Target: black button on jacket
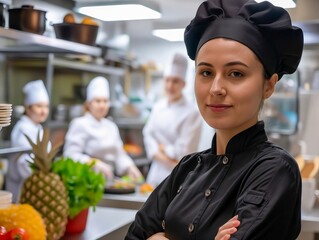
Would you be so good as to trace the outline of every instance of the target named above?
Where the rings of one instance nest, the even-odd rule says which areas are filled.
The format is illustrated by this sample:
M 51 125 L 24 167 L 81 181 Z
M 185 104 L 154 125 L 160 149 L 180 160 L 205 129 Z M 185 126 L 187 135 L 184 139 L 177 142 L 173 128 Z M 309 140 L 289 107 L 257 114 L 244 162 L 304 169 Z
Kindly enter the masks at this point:
M 126 240 L 139 240 L 146 239 L 157 232 L 164 232 L 170 240 L 184 240 L 188 239 L 205 240 L 213 240 L 218 232 L 218 228 L 234 216 L 238 214 L 241 223 L 236 233 L 232 235 L 231 240 L 291 240 L 296 239 L 300 232 L 301 224 L 301 180 L 299 168 L 294 159 L 284 150 L 267 141 L 263 122 L 259 122 L 254 126 L 240 133 L 232 138 L 227 146 L 225 155 L 216 155 L 216 140 L 214 136 L 211 149 L 184 157 L 168 177 L 156 188 L 142 208 L 138 212 L 134 222 L 127 233 Z

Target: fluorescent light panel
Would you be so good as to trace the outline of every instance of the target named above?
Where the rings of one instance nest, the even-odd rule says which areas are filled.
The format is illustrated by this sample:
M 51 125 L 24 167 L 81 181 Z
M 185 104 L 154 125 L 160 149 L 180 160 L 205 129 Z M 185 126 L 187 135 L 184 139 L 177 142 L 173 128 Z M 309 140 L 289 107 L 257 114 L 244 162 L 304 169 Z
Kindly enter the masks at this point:
M 123 4 L 115 5 L 107 5 L 87 6 L 79 7 L 77 11 L 85 15 L 105 21 L 122 21 L 131 20 L 152 19 L 157 19 L 161 17 L 161 13 L 157 11 L 140 4 Z
M 179 41 L 184 41 L 184 33 L 185 29 L 183 28 L 176 28 L 174 29 L 157 29 L 152 31 L 153 35 L 160 38 L 164 39 L 168 41 L 174 42 Z
M 174 29 L 156 29 L 152 31 L 152 34 L 157 37 L 164 39 L 168 41 L 174 42 L 175 41 L 184 41 L 184 28 L 176 28 Z M 273 5 L 278 6 L 285 8 L 295 8 L 296 6 L 296 4 L 294 0 L 266 0 L 268 1 L 272 3 Z M 260 2 L 265 1 L 265 0 L 257 0 L 255 1 Z
M 285 8 L 295 8 L 296 6 L 296 4 L 294 0 L 267 0 L 268 1 L 274 5 L 277 6 Z M 266 1 L 264 0 L 256 0 L 256 2 L 261 2 Z

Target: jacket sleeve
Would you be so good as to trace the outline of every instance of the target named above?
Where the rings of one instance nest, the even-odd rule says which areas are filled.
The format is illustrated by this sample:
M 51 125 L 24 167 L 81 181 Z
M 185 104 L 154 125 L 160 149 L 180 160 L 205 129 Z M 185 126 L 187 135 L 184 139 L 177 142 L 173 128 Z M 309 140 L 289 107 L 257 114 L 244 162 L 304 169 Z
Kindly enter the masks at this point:
M 21 125 L 17 125 L 12 132 L 11 137 L 11 145 L 14 147 L 29 147 L 31 148 L 30 144 L 25 136 L 26 135 L 31 138 L 32 141 L 35 142 L 37 137 L 37 133 L 32 130 L 34 129 L 28 128 L 22 129 Z M 10 160 L 16 163 L 16 167 L 18 175 L 23 179 L 25 179 L 29 176 L 30 176 L 32 172 L 29 162 L 33 162 L 32 158 L 31 158 L 29 153 L 25 153 L 18 156 L 14 156 L 14 159 Z
M 65 137 L 64 150 L 63 155 L 67 157 L 69 157 L 76 161 L 81 161 L 79 162 L 85 163 L 89 161 L 90 157 L 90 156 L 84 153 L 87 135 L 83 125 L 77 121 L 76 122 L 77 118 L 70 123 L 68 131 Z
M 170 189 L 171 180 L 168 178 L 160 184 L 152 193 L 141 209 L 137 213 L 134 221 L 131 225 L 125 238 L 125 240 L 143 240 L 158 232 L 163 232 L 162 223 L 166 209 L 169 204 L 171 196 Z
M 165 146 L 165 152 L 169 157 L 174 159 L 179 160 L 186 155 L 193 152 L 197 151 L 201 132 L 201 128 L 202 124 L 200 115 L 198 111 L 193 110 L 182 122 L 183 123 L 179 126 L 180 130 L 180 135 L 176 136 L 176 140 L 174 144 L 168 145 Z
M 114 140 L 116 143 L 117 151 L 117 155 L 115 161 L 115 165 L 116 173 L 119 175 L 124 175 L 127 170 L 128 167 L 135 164 L 134 163 L 133 160 L 130 158 L 123 148 L 123 143 L 118 129 L 115 125 L 115 129 L 116 135 Z
M 157 141 L 154 137 L 154 131 L 153 131 L 155 127 L 154 124 L 154 120 L 156 117 L 156 111 L 155 107 L 154 107 L 150 115 L 144 128 L 143 129 L 143 138 L 146 154 L 148 158 L 148 159 L 152 159 L 157 152 L 158 154 L 159 149 L 158 145 L 159 145 Z
M 146 239 L 156 233 L 160 232 L 164 232 L 163 223 L 164 217 L 167 209 L 170 204 L 176 195 L 180 186 L 187 176 L 186 172 L 187 173 L 194 169 L 197 165 L 197 161 L 195 161 L 189 156 L 185 156 L 179 163 L 172 171 L 172 173 L 163 181 L 155 189 L 149 197 L 141 209 L 137 213 L 134 221 L 131 225 L 125 238 L 125 240 L 142 240 Z
M 261 240 L 278 239 L 296 239 L 301 229 L 301 208 L 300 204 L 301 192 L 301 179 L 299 169 L 290 157 L 285 156 L 274 157 L 274 161 L 265 161 L 256 168 L 253 173 L 245 183 L 242 193 L 238 198 L 236 211 L 241 222 L 237 232 L 230 238 L 233 240 L 242 240 L 257 239 Z

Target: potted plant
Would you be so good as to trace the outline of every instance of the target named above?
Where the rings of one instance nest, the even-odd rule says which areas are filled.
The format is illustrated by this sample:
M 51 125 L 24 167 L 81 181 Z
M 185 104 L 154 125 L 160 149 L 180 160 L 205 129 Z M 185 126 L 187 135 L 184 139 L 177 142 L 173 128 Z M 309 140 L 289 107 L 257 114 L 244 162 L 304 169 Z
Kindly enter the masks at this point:
M 86 224 L 87 217 L 88 213 L 88 209 L 92 206 L 95 211 L 95 207 L 99 202 L 103 196 L 105 184 L 105 180 L 103 175 L 95 172 L 92 168 L 94 163 L 90 164 L 90 165 L 79 162 L 77 162 L 70 158 L 61 157 L 53 163 L 52 171 L 59 175 L 64 183 L 68 193 L 69 201 L 69 220 L 66 228 L 66 232 L 71 233 L 78 233 L 84 231 Z

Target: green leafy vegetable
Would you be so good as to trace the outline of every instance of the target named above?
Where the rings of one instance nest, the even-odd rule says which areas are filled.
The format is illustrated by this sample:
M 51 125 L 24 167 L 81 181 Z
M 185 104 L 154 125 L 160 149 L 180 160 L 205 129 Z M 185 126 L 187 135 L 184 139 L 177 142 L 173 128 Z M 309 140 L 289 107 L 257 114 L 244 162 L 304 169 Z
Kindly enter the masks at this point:
M 60 176 L 65 185 L 68 192 L 69 198 L 69 217 L 72 218 L 74 217 L 83 210 L 91 206 L 95 207 L 103 197 L 105 182 L 104 176 L 100 173 L 96 173 L 92 168 L 93 164 L 89 165 L 75 161 L 70 158 L 61 157 L 57 161 L 53 162 L 52 171 Z

